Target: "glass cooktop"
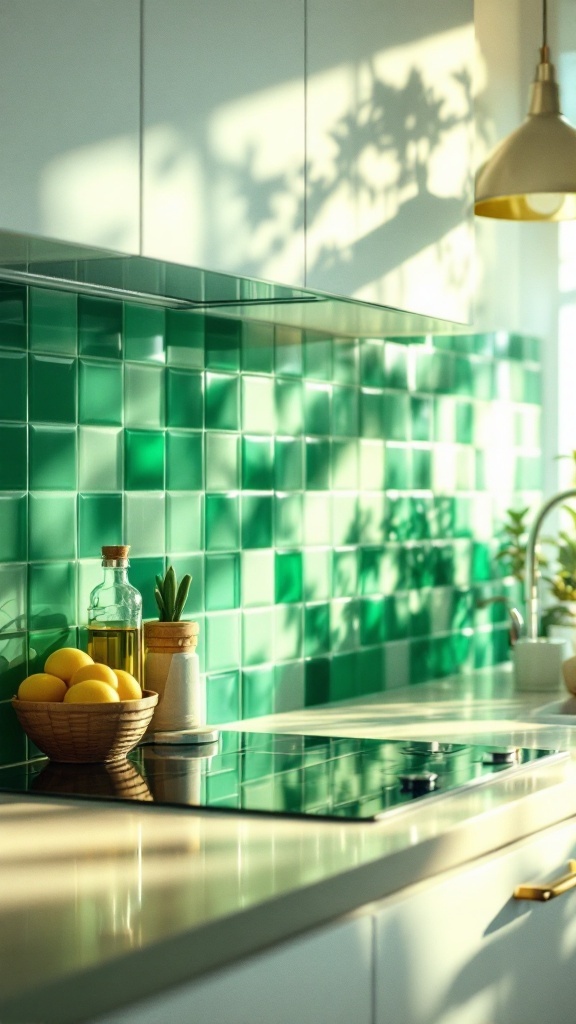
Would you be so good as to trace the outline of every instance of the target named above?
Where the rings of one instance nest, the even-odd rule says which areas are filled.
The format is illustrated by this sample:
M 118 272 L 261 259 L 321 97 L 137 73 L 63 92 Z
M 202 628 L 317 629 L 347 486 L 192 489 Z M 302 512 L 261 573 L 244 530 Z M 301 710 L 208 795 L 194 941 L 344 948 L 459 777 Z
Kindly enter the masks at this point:
M 509 747 L 494 747 L 451 743 L 222 731 L 216 743 L 181 746 L 140 746 L 122 761 L 108 764 L 61 764 L 42 759 L 0 769 L 0 792 L 139 802 L 212 811 L 332 818 L 351 821 L 375 820 L 392 811 L 472 785 L 488 782 L 504 771 L 530 770 L 534 762 L 553 755 L 555 751 Z

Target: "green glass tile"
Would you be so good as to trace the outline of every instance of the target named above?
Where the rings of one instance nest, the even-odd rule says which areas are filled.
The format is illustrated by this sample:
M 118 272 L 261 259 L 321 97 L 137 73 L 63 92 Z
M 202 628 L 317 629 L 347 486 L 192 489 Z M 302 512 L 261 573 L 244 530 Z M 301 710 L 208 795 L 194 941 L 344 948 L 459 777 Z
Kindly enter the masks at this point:
M 250 666 L 273 662 L 273 607 L 267 608 L 249 610 L 242 613 L 242 664 Z
M 329 699 L 330 693 L 330 660 L 326 658 L 315 658 L 305 662 L 305 706 L 308 707 L 326 703 Z
M 25 494 L 0 494 L 0 562 L 20 562 L 26 560 L 27 556 L 27 498 Z
M 455 535 L 456 508 L 456 504 L 462 502 L 462 513 L 464 517 L 462 524 L 466 535 L 466 532 L 470 527 L 468 519 L 469 515 L 469 504 L 467 499 L 456 499 L 450 496 L 437 496 L 434 500 L 434 510 L 431 523 L 431 536 L 437 538 L 444 538 Z
M 9 632 L 2 632 L 0 642 L 0 701 L 8 700 L 16 694 L 19 684 L 27 676 L 27 635 L 23 633 Z M 0 732 L 2 739 L 2 747 L 4 744 L 4 735 Z
M 206 610 L 211 611 L 224 610 L 238 607 L 240 596 L 240 561 L 238 552 L 228 554 L 210 554 L 206 556 L 205 567 L 205 592 Z
M 412 487 L 417 490 L 429 490 L 432 486 L 432 454 L 430 448 L 418 447 L 412 448 Z
M 121 425 L 123 420 L 123 364 L 112 361 L 79 359 L 79 422 L 83 424 Z
M 332 591 L 332 583 L 331 572 L 332 566 L 331 551 L 328 547 L 318 549 L 306 549 L 303 554 L 304 582 L 304 600 L 309 601 L 317 601 L 330 598 Z
M 122 538 L 122 494 L 97 494 L 79 494 L 78 499 L 78 554 L 80 558 L 97 558 L 100 554 L 102 545 L 118 543 L 118 538 Z M 43 556 L 31 554 L 31 558 L 40 558 Z
M 203 424 L 203 400 L 204 396 L 203 387 L 203 374 L 169 367 L 166 372 L 166 388 L 167 426 L 172 427 L 201 428 Z
M 542 485 L 542 469 L 540 456 L 526 456 L 519 455 L 516 460 L 516 465 L 514 483 L 515 490 L 539 490 Z
M 131 546 L 131 555 L 140 557 L 164 554 L 165 550 L 165 493 L 130 492 L 124 495 L 124 510 L 126 542 Z
M 26 322 L 27 314 L 26 287 L 18 285 L 0 284 L 0 346 L 25 349 L 27 342 Z
M 304 606 L 304 615 L 304 652 L 307 657 L 315 656 L 326 653 L 330 650 L 330 603 L 325 603 Z
M 304 708 L 304 665 L 302 661 L 275 665 L 274 670 L 274 711 L 277 713 Z
M 125 414 L 125 424 L 130 427 L 160 427 L 164 425 L 165 418 L 164 405 L 164 371 L 162 367 L 132 363 L 126 363 L 124 376 L 125 394 L 124 406 Z
M 303 595 L 303 565 L 302 552 L 298 551 L 277 552 L 275 558 L 275 597 L 276 603 L 288 603 L 301 602 Z
M 274 487 L 280 491 L 291 491 L 303 489 L 304 484 L 303 440 L 299 438 L 287 438 L 277 437 L 274 443 Z
M 5 351 L 0 352 L 0 420 L 10 420 L 25 421 L 27 417 L 27 405 L 28 371 L 27 358 L 25 353 Z
M 335 597 L 355 596 L 358 588 L 358 556 L 356 547 L 347 549 L 333 550 L 332 555 L 333 562 L 332 569 L 332 592 Z
M 29 612 L 31 624 L 42 621 L 42 628 L 66 628 L 75 622 L 76 612 L 76 563 L 66 562 L 54 562 L 41 564 L 31 563 L 29 567 Z
M 367 544 L 379 544 L 384 538 L 385 506 L 385 498 L 383 493 L 361 493 L 358 497 L 358 538 L 360 543 Z M 339 540 L 339 543 L 351 543 L 351 539 L 346 540 Z
M 359 344 L 357 339 L 345 338 L 335 338 L 333 346 L 333 381 L 346 384 L 357 384 L 359 377 Z
M 239 667 L 240 660 L 240 614 L 236 610 L 226 612 L 214 612 L 205 617 L 206 643 L 206 670 L 210 672 Z
M 236 430 L 240 429 L 239 400 L 239 378 L 235 376 L 207 373 L 206 378 L 205 413 L 206 425 L 207 429 L 224 430 Z
M 411 428 L 411 437 L 413 441 L 431 441 L 433 438 L 433 413 L 432 400 L 428 397 L 415 396 L 411 395 L 409 413 Z
M 164 575 L 165 569 L 165 559 L 159 555 L 155 557 L 134 557 L 133 552 L 130 552 L 130 562 L 129 575 L 130 583 L 142 594 L 142 619 L 158 619 L 158 608 L 154 597 L 155 579 L 156 575 Z M 182 571 L 176 560 L 172 560 L 177 577 L 181 579 Z M 185 619 L 188 615 L 190 602 L 187 602 Z
M 244 607 L 250 607 L 266 605 L 272 605 L 275 599 L 274 586 L 274 552 L 270 550 L 249 550 L 241 552 L 241 579 L 242 603 Z
M 130 490 L 160 490 L 164 488 L 165 456 L 164 435 L 162 431 L 125 430 L 125 489 Z
M 404 390 L 408 388 L 408 354 L 405 346 L 390 341 L 386 341 L 384 351 L 384 383 L 386 387 L 391 388 Z
M 332 354 L 333 342 L 331 337 L 311 331 L 305 331 L 303 339 L 303 371 L 305 377 L 329 382 L 332 378 Z
M 203 461 L 203 435 L 199 433 L 181 432 L 170 430 L 166 431 L 166 460 L 167 486 L 169 490 L 200 490 L 204 484 Z
M 24 490 L 27 486 L 27 429 L 25 425 L 0 425 L 0 449 L 2 453 L 2 459 L 0 463 L 0 490 Z
M 359 487 L 363 491 L 383 490 L 385 477 L 385 445 L 383 440 L 369 440 L 361 439 L 359 443 Z
M 302 605 L 290 603 L 276 605 L 274 611 L 274 631 L 275 661 L 287 661 L 301 658 L 303 653 L 303 610 Z
M 412 591 L 408 597 L 410 619 L 409 632 L 412 637 L 429 635 L 431 628 L 431 596 L 430 591 Z
M 256 373 L 273 373 L 274 367 L 274 326 L 269 324 L 246 321 L 241 324 L 242 339 L 241 346 L 242 367 L 244 371 Z
M 426 392 L 452 394 L 455 389 L 455 359 L 451 354 L 441 352 L 417 351 L 413 353 L 415 357 L 415 390 Z
M 76 460 L 76 429 L 72 427 L 52 427 L 32 426 L 30 430 L 30 489 L 35 490 L 76 490 L 77 483 Z
M 387 444 L 385 458 L 385 484 L 386 490 L 404 490 L 410 487 L 411 479 L 411 450 L 406 447 L 397 447 L 392 444 Z
M 26 628 L 27 624 L 27 564 L 0 564 L 0 675 L 4 664 L 2 657 L 6 658 L 9 663 L 16 655 L 15 647 L 19 644 L 9 639 L 14 634 Z M 9 658 L 7 651 L 15 651 Z
M 303 370 L 303 356 L 302 333 L 299 329 L 281 326 L 277 326 L 275 330 L 275 365 L 276 373 L 282 375 L 301 377 Z
M 240 353 L 242 326 L 241 321 L 207 315 L 205 319 L 205 356 L 207 369 L 238 370 L 240 365 Z
M 363 437 L 378 438 L 382 438 L 384 435 L 385 420 L 384 415 L 384 397 L 382 391 L 373 391 L 365 389 L 361 389 L 360 394 L 360 432 Z
M 30 288 L 29 301 L 29 346 L 32 351 L 41 351 L 69 355 L 75 355 L 77 351 L 78 323 L 77 310 L 77 294 L 39 288 Z
M 360 602 L 360 640 L 363 645 L 370 645 L 382 643 L 386 637 L 384 604 L 386 599 L 379 595 L 378 596 L 363 598 Z
M 539 370 L 532 370 L 524 366 L 524 376 L 523 399 L 524 402 L 537 405 L 541 403 L 542 399 L 542 387 L 541 374 Z
M 435 581 L 434 577 L 436 566 L 435 549 L 429 543 L 420 543 L 406 548 L 402 553 L 404 561 L 399 564 L 399 572 L 402 573 L 405 564 L 406 578 L 399 581 L 407 588 L 414 589 L 433 585 Z
M 227 491 L 240 489 L 239 435 L 226 432 L 207 432 L 205 436 L 205 444 L 206 488 L 211 491 L 223 490 Z
M 276 421 L 280 432 L 285 435 L 295 436 L 304 432 L 303 382 L 299 380 L 276 378 L 275 383 L 275 393 Z
M 330 486 L 330 441 L 306 437 L 305 445 L 306 487 L 311 490 L 327 490 Z
M 270 548 L 272 544 L 273 528 L 272 529 L 273 512 L 272 497 L 264 495 L 242 495 L 242 548 Z
M 410 520 L 410 535 L 412 539 L 417 540 L 429 539 L 431 536 L 431 523 L 433 515 L 433 501 L 432 497 L 426 496 L 410 498 L 410 507 L 411 511 Z
M 26 759 L 27 743 L 26 735 L 19 723 L 10 701 L 0 701 L 0 735 L 3 741 L 0 745 L 0 765 L 7 765 L 21 762 Z M 0 338 L 2 333 L 2 327 L 0 323 Z
M 79 431 L 79 486 L 82 491 L 121 491 L 123 484 L 122 462 L 123 448 L 123 433 L 121 429 L 109 429 L 97 427 L 81 427 Z
M 178 366 L 202 370 L 204 366 L 204 343 L 205 317 L 191 312 L 167 309 L 165 316 L 166 344 L 168 363 L 173 366 Z
M 206 679 L 206 692 L 207 720 L 213 725 L 239 720 L 241 711 L 240 672 L 236 671 L 208 675 Z
M 463 401 L 456 403 L 455 412 L 455 439 L 458 443 L 465 444 L 472 444 L 474 439 L 474 409 L 472 403 Z
M 268 434 L 274 432 L 276 419 L 275 414 L 275 398 L 274 379 L 267 377 L 243 376 L 242 381 L 242 414 L 243 430 L 249 433 Z
M 384 548 L 381 546 L 377 547 L 363 547 L 359 549 L 359 575 L 360 593 L 364 595 L 368 595 L 382 592 L 384 583 Z
M 30 367 L 29 417 L 33 422 L 76 423 L 76 383 L 77 373 L 76 360 L 72 358 L 30 355 Z
M 116 301 L 79 295 L 78 300 L 78 330 L 80 355 L 96 356 L 120 359 L 122 352 L 122 304 Z
M 402 496 L 395 498 L 387 495 L 386 504 L 386 511 L 384 525 L 384 530 L 385 536 L 388 541 L 403 541 L 414 539 L 413 535 L 412 516 L 412 506 L 411 499 L 406 496 Z
M 166 333 L 165 310 L 161 308 L 124 303 L 124 354 L 126 359 L 140 362 L 165 363 L 166 357 Z
M 304 426 L 306 434 L 321 434 L 328 435 L 330 431 L 330 420 L 331 386 L 326 384 L 319 384 L 306 382 L 304 386 Z
M 362 523 L 358 495 L 352 494 L 333 494 L 331 501 L 332 509 L 330 530 L 330 515 L 326 515 L 320 508 L 315 513 L 314 508 L 310 508 L 310 515 L 323 514 L 327 517 L 318 524 L 318 529 L 315 533 L 316 538 L 315 543 L 322 544 L 333 543 L 336 547 L 352 545 L 359 543 Z
M 377 339 L 366 339 L 361 342 L 360 349 L 360 381 L 363 386 L 371 388 L 380 388 L 384 386 L 385 382 L 384 353 L 384 341 Z
M 184 575 L 188 574 L 192 577 L 192 581 L 188 597 L 183 614 L 184 619 L 197 619 L 203 613 L 205 605 L 205 556 L 203 552 L 181 556 L 168 552 L 167 561 L 172 564 L 179 581 Z M 204 642 L 201 629 L 198 652 L 203 655 L 204 647 Z
M 274 444 L 273 437 L 254 437 L 242 436 L 242 487 L 248 490 L 271 490 L 274 485 L 274 468 L 273 464 Z
M 485 361 L 475 364 L 473 368 L 472 385 L 471 390 L 460 389 L 459 393 L 471 394 L 475 398 L 488 401 L 495 397 L 494 369 L 492 363 Z
M 332 532 L 331 495 L 327 492 L 309 492 L 304 494 L 303 503 L 303 541 L 306 546 L 317 546 L 330 545 L 332 538 Z M 334 498 L 334 504 L 343 499 L 339 495 Z
M 239 500 L 237 495 L 212 494 L 208 493 L 205 498 L 206 532 L 206 550 L 211 551 L 234 550 L 240 548 L 240 531 Z M 270 547 L 270 543 L 261 546 Z
M 384 435 L 388 440 L 409 441 L 411 433 L 409 395 L 405 394 L 386 393 L 383 397 L 383 427 Z
M 332 425 L 331 434 L 338 436 L 358 436 L 359 430 L 359 389 L 351 387 L 334 386 L 332 390 Z
M 242 718 L 257 717 L 273 713 L 275 709 L 275 689 L 274 668 L 267 667 L 250 669 L 242 672 Z
M 330 702 L 348 700 L 356 697 L 357 675 L 357 666 L 358 660 L 357 651 L 334 655 L 330 662 Z
M 276 546 L 280 548 L 298 546 L 302 544 L 303 530 L 303 498 L 301 493 L 291 493 L 287 494 L 276 494 L 273 499 L 274 505 L 274 533 Z
M 330 473 L 333 490 L 355 490 L 358 485 L 358 445 L 356 440 L 342 439 L 338 439 L 330 441 Z
M 200 493 L 189 493 L 184 494 L 170 492 L 166 496 L 166 520 L 167 534 L 166 538 L 167 550 L 171 553 L 182 553 L 202 550 L 204 545 L 203 507 L 204 501 L 204 495 Z
M 63 495 L 42 493 L 38 494 L 32 493 L 29 497 L 29 557 L 31 561 L 74 559 L 76 555 L 76 495 L 68 494 Z

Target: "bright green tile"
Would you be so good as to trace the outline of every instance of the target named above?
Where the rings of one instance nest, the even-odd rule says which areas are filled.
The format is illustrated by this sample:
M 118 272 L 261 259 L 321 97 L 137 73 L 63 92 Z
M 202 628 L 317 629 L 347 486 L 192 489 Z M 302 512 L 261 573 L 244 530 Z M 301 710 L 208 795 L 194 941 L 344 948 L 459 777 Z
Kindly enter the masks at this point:
M 304 485 L 304 473 L 303 442 L 302 438 L 276 437 L 274 444 L 274 485 L 277 491 L 293 491 L 302 489 Z
M 239 435 L 222 431 L 224 432 L 206 432 L 205 443 L 206 489 L 212 491 L 227 491 L 240 489 L 240 460 L 239 456 L 240 446 Z
M 361 517 L 359 501 L 359 496 L 355 494 L 333 494 L 331 501 L 332 513 L 325 516 L 323 529 L 316 532 L 317 543 L 324 544 L 332 543 L 337 547 L 357 544 L 360 540 L 361 522 Z M 313 507 L 309 514 L 315 515 Z M 318 515 L 322 509 L 318 509 Z
M 125 489 L 130 490 L 160 490 L 164 488 L 165 456 L 164 434 L 160 431 L 132 430 L 125 430 Z
M 383 391 L 375 391 L 361 388 L 360 395 L 360 430 L 362 437 L 373 438 L 384 438 L 385 423 Z
M 29 497 L 29 557 L 31 561 L 39 561 L 72 559 L 76 558 L 76 494 L 67 494 L 31 493 Z
M 270 549 L 266 550 L 257 549 L 242 551 L 241 556 L 241 579 L 242 603 L 244 607 L 255 607 L 273 604 L 275 599 L 274 580 L 274 551 Z
M 350 652 L 342 654 L 337 654 L 330 661 L 330 682 L 329 697 L 330 701 L 339 701 L 352 699 L 356 694 L 357 652 Z
M 27 486 L 27 429 L 24 424 L 18 425 L 0 425 L 0 449 L 2 453 L 2 459 L 0 463 L 0 490 L 6 491 L 19 490 L 25 490 Z
M 72 562 L 53 562 L 43 564 L 31 563 L 29 567 L 29 616 L 33 628 L 41 623 L 43 629 L 58 628 L 66 628 L 75 622 L 76 614 L 76 565 Z
M 409 488 L 411 484 L 411 450 L 406 447 L 397 447 L 392 444 L 387 444 L 385 456 L 385 484 L 386 490 L 404 490 Z
M 144 557 L 164 554 L 165 548 L 165 492 L 127 492 L 124 497 L 124 512 L 126 541 L 131 547 L 131 557 Z
M 77 454 L 76 429 L 72 427 L 55 427 L 32 426 L 30 430 L 30 489 L 35 490 L 75 490 L 77 486 L 77 473 L 76 460 Z
M 332 417 L 331 434 L 338 436 L 358 436 L 359 430 L 359 389 L 351 387 L 334 386 L 332 390 Z
M 285 494 L 281 493 L 274 496 L 274 534 L 276 547 L 281 548 L 298 546 L 302 544 L 303 534 L 303 498 L 301 493 L 291 493 Z
M 207 369 L 238 370 L 240 365 L 240 351 L 242 328 L 241 321 L 209 315 L 205 317 L 205 353 Z
M 91 297 L 80 295 L 78 299 L 78 327 L 79 349 L 80 355 L 94 356 L 119 359 L 122 354 L 122 303 L 111 300 Z
M 327 548 L 306 549 L 303 554 L 304 596 L 305 601 L 317 601 L 323 599 L 328 599 L 331 595 L 332 589 L 331 568 L 331 549 Z
M 168 426 L 178 428 L 202 428 L 204 420 L 203 414 L 204 402 L 204 383 L 202 374 L 197 372 L 169 367 L 166 372 L 166 417 Z
M 305 331 L 303 341 L 303 371 L 305 377 L 329 382 L 332 378 L 332 354 L 333 342 L 331 337 L 312 331 Z
M 360 638 L 361 644 L 367 646 L 382 643 L 385 638 L 385 615 L 384 606 L 385 598 L 380 595 L 363 598 L 360 602 Z
M 404 345 L 395 343 L 391 341 L 386 341 L 384 352 L 384 370 L 385 386 L 389 388 L 400 389 L 408 389 L 408 352 Z
M 240 529 L 239 500 L 237 495 L 224 495 L 208 493 L 205 498 L 206 534 L 206 551 L 219 551 L 240 549 Z
M 303 370 L 302 333 L 299 329 L 281 326 L 277 326 L 275 330 L 275 369 L 277 374 L 288 376 L 301 377 Z
M 385 444 L 383 440 L 360 439 L 359 444 L 359 486 L 361 491 L 369 491 L 380 490 L 384 488 L 385 474 Z
M 273 607 L 265 608 L 247 610 L 242 613 L 242 665 L 252 666 L 273 662 L 273 626 L 274 616 Z
M 182 554 L 186 552 L 202 550 L 204 545 L 204 495 L 199 493 L 189 493 L 184 494 L 178 493 L 166 493 L 166 517 L 167 535 L 166 542 L 168 552 Z
M 345 338 L 335 338 L 333 346 L 333 381 L 345 384 L 357 384 L 359 379 L 359 344 L 357 339 Z
M 240 602 L 240 557 L 238 552 L 224 554 L 207 554 L 205 562 L 205 579 L 206 611 L 212 611 L 224 610 L 238 607 Z
M 273 464 L 274 446 L 273 438 L 256 436 L 242 436 L 242 487 L 247 490 L 271 490 L 274 485 L 274 468 Z
M 242 338 L 241 346 L 242 368 L 246 372 L 272 374 L 274 367 L 274 325 L 247 321 L 241 324 Z
M 350 599 L 341 599 L 330 602 L 330 645 L 333 652 L 340 653 L 346 651 L 352 651 L 358 648 L 360 641 L 360 618 L 358 602 Z
M 332 592 L 335 597 L 356 596 L 358 588 L 358 553 L 356 548 L 345 548 L 343 549 L 332 549 L 332 556 L 333 561 L 332 570 Z
M 210 724 L 224 723 L 238 720 L 241 713 L 240 673 L 238 671 L 221 673 L 207 675 L 206 684 L 207 719 Z
M 30 288 L 29 301 L 29 343 L 31 351 L 41 351 L 64 355 L 75 355 L 77 351 L 78 337 L 77 295 L 60 291 L 40 288 Z
M 142 362 L 165 363 L 166 359 L 166 317 L 165 310 L 161 308 L 124 303 L 124 354 L 126 359 Z
M 273 529 L 273 512 L 272 497 L 267 495 L 258 495 L 242 495 L 242 548 L 268 548 L 272 547 Z
M 23 494 L 0 494 L 0 561 L 5 562 L 21 562 L 27 558 L 27 496 Z
M 165 421 L 164 398 L 164 371 L 162 367 L 132 363 L 126 363 L 125 368 L 124 382 L 125 386 L 124 411 L 124 420 L 127 427 L 162 427 Z
M 123 432 L 120 428 L 82 427 L 79 430 L 79 488 L 84 491 L 120 491 L 123 486 Z
M 167 430 L 166 435 L 166 457 L 167 489 L 172 490 L 199 490 L 204 486 L 203 457 L 203 437 L 202 433 L 196 433 L 172 430 Z
M 412 451 L 412 485 L 415 490 L 430 490 L 432 486 L 432 454 L 430 448 L 418 447 L 414 447 Z
M 207 615 L 205 620 L 206 638 L 206 671 L 211 672 L 234 668 L 238 668 L 240 661 L 240 613 L 236 611 L 229 611 L 225 612 L 215 612 Z
M 290 551 L 288 552 L 277 552 L 275 558 L 275 599 L 277 604 L 300 602 L 303 596 L 303 566 L 302 551 Z
M 99 493 L 88 494 L 84 493 L 78 495 L 78 554 L 80 558 L 97 558 L 100 554 L 102 545 L 111 545 L 117 543 L 123 535 L 122 524 L 122 493 L 103 494 Z
M 356 440 L 346 439 L 335 439 L 330 442 L 330 474 L 333 490 L 355 490 L 358 486 L 358 445 Z
M 410 415 L 410 406 L 408 394 L 398 394 L 386 392 L 383 398 L 383 433 L 387 440 L 409 441 L 411 436 Z
M 79 422 L 83 424 L 110 425 L 121 425 L 123 421 L 123 365 L 113 360 L 99 360 L 79 359 Z
M 330 494 L 326 492 L 309 492 L 304 495 L 303 510 L 303 539 L 305 546 L 320 546 L 331 543 L 332 533 L 332 522 Z
M 360 345 L 360 381 L 362 386 L 372 388 L 384 388 L 385 382 L 384 341 L 377 339 L 364 339 Z
M 274 669 L 270 667 L 250 668 L 242 672 L 242 718 L 258 717 L 275 712 L 275 695 L 276 689 L 274 675 Z
M 207 373 L 206 378 L 205 411 L 205 420 L 207 429 L 222 430 L 240 430 L 239 377 L 230 375 Z
M 144 620 L 158 617 L 158 610 L 154 596 L 155 580 L 155 575 L 163 575 L 165 571 L 165 561 L 163 556 L 149 557 L 137 557 L 131 550 L 130 557 L 129 577 L 131 584 L 142 594 L 142 615 Z M 171 561 L 179 579 L 182 576 L 182 569 L 175 558 Z
M 329 435 L 330 429 L 331 385 L 306 382 L 304 386 L 304 427 L 307 434 Z
M 242 416 L 243 430 L 248 433 L 269 434 L 274 432 L 276 421 L 274 380 L 270 377 L 259 377 L 245 375 L 242 379 Z
M 0 351 L 0 419 L 7 420 L 25 421 L 27 417 L 28 365 L 25 353 L 6 351 Z
M 76 388 L 77 372 L 76 359 L 43 355 L 31 355 L 29 362 L 30 381 L 29 404 L 29 417 L 32 422 L 76 423 Z
M 178 366 L 203 370 L 205 358 L 204 351 L 204 342 L 205 320 L 203 316 L 191 312 L 167 309 L 165 317 L 167 361 L 172 366 Z
M 304 431 L 303 386 L 302 381 L 295 379 L 275 378 L 275 397 L 276 419 L 278 431 L 281 435 L 298 436 Z
M 305 442 L 305 470 L 306 486 L 308 490 L 327 490 L 330 486 L 330 441 L 326 439 L 321 439 L 306 437 Z
M 304 630 L 302 605 L 292 603 L 276 604 L 274 611 L 274 648 L 276 661 L 291 661 L 303 657 L 303 642 Z

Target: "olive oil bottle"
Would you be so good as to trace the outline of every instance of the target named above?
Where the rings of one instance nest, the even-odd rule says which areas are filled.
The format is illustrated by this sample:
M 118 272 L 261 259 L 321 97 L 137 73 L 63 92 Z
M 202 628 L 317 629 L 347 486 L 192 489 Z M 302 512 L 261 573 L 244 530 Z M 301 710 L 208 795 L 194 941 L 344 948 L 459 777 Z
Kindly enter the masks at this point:
M 102 546 L 102 564 L 104 571 L 103 581 L 91 591 L 88 612 L 88 652 L 94 661 L 127 671 L 142 684 L 142 599 L 140 594 L 128 581 L 129 545 Z

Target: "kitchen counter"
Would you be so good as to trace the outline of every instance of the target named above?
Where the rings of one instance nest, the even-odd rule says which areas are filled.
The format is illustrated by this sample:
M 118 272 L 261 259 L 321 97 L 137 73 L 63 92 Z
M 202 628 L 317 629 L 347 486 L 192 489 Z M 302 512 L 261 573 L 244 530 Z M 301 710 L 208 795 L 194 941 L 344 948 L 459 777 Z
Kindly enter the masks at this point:
M 530 717 L 532 709 L 553 699 L 549 694 L 517 694 L 508 666 L 347 703 L 243 722 L 251 730 L 461 741 L 573 751 L 575 755 L 540 764 L 529 773 L 505 773 L 489 784 L 454 793 L 372 823 L 352 823 L 184 811 L 158 807 L 4 795 L 0 800 L 0 1019 L 5 1024 L 36 1021 L 58 1024 L 84 1020 L 157 993 L 329 921 L 420 880 L 456 866 L 576 814 L 576 728 L 540 723 Z

